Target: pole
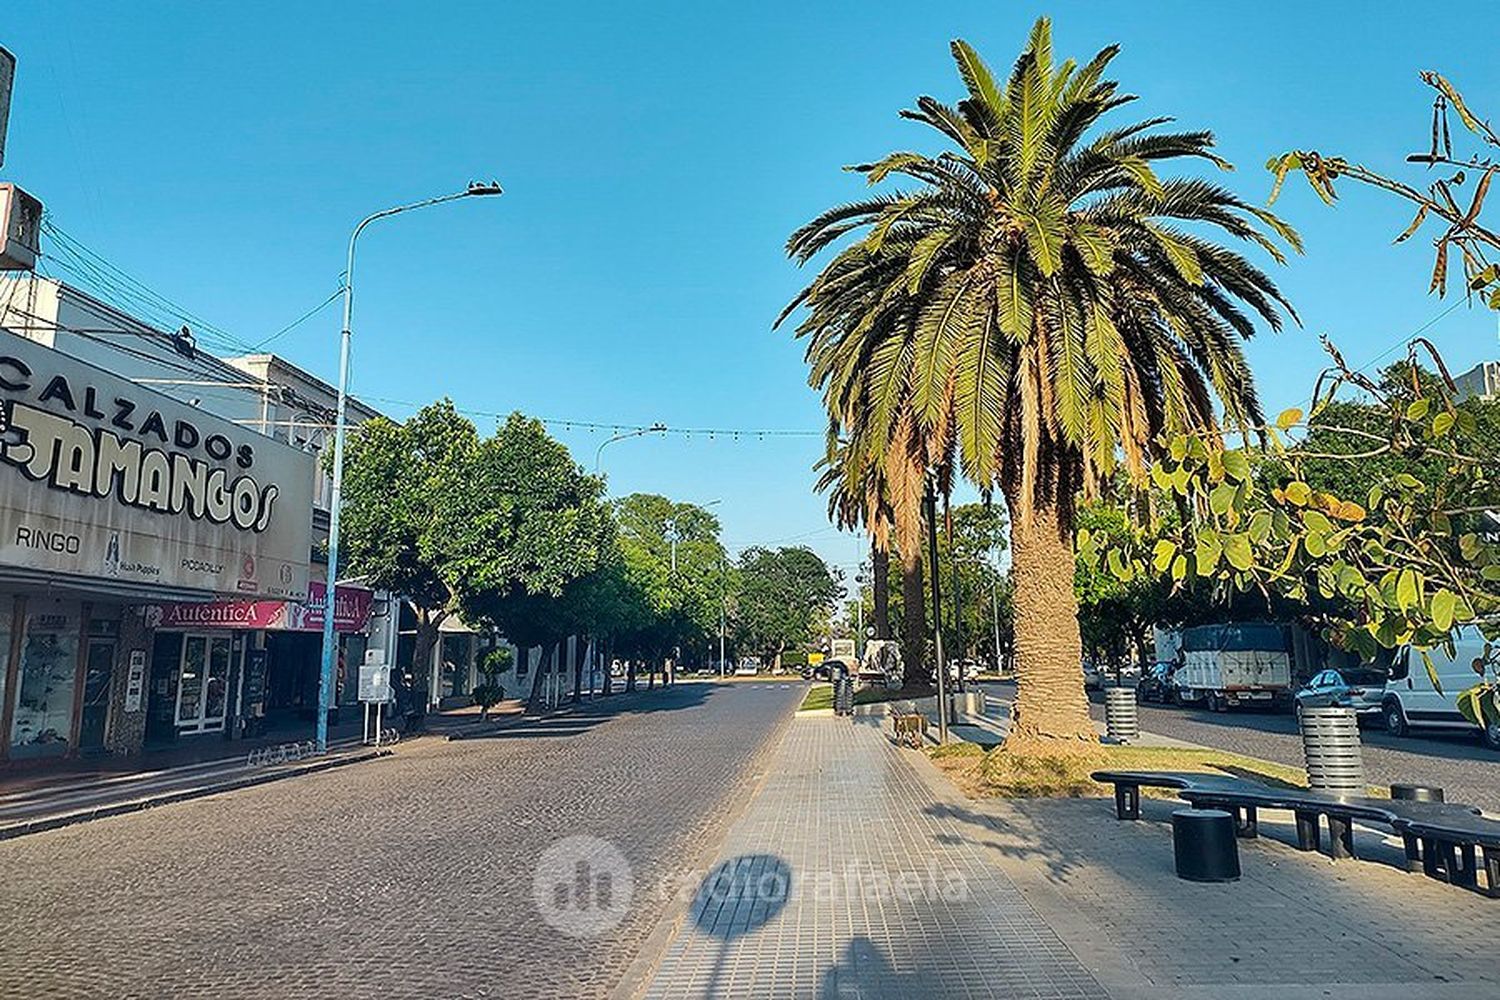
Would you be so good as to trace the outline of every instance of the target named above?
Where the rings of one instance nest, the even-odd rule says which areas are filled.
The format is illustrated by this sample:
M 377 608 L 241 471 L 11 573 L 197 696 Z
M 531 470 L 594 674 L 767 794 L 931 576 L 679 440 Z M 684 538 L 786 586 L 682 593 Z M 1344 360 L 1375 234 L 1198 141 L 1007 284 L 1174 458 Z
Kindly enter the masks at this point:
M 725 645 L 727 625 L 727 568 L 725 560 L 721 557 L 721 617 L 719 637 L 719 671 L 721 678 L 725 676 Z
M 343 468 L 352 317 L 354 264 L 357 238 L 363 227 L 373 220 L 373 216 L 361 222 L 352 234 L 349 242 L 343 296 L 342 323 L 335 423 L 334 451 L 330 500 L 329 545 L 323 611 L 322 652 L 316 732 L 316 745 L 320 754 L 327 749 L 330 702 L 335 686 L 334 674 L 337 658 L 335 623 L 336 584 L 337 578 Z
M 944 514 L 950 562 L 953 591 L 953 632 L 954 654 L 958 661 L 957 686 L 960 692 L 966 690 L 962 663 L 964 656 L 963 630 L 961 620 L 961 593 L 958 555 L 954 547 L 952 514 L 950 504 L 950 494 L 944 494 Z
M 926 490 L 925 501 L 929 538 L 929 553 L 935 652 L 937 675 L 939 734 L 939 743 L 946 746 L 948 735 L 948 721 L 949 707 L 947 693 L 947 674 L 944 654 L 941 609 L 940 579 L 937 546 L 936 505 L 934 491 L 929 481 Z
M 998 586 L 993 586 L 992 591 L 992 620 L 995 662 L 995 670 L 998 675 L 1001 671 L 1001 657 L 1000 634 L 998 619 Z
M 334 614 L 338 568 L 342 480 L 345 441 L 356 249 L 359 236 L 368 225 L 381 218 L 470 196 L 502 193 L 498 182 L 485 185 L 471 183 L 465 190 L 373 213 L 362 220 L 352 232 L 348 243 L 343 298 L 342 323 L 335 417 L 332 481 L 329 502 L 330 523 L 322 637 L 322 653 L 316 726 L 316 745 L 320 754 L 327 749 L 327 720 L 335 684 L 334 673 L 337 657 Z

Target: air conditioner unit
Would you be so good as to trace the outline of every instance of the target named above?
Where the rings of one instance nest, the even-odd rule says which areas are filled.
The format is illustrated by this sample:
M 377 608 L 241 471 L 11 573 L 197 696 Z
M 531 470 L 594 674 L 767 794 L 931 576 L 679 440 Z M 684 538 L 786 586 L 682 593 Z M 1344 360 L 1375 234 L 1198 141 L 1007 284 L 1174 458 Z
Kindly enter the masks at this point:
M 43 206 L 39 200 L 10 183 L 0 183 L 0 270 L 33 270 L 39 251 L 40 231 Z

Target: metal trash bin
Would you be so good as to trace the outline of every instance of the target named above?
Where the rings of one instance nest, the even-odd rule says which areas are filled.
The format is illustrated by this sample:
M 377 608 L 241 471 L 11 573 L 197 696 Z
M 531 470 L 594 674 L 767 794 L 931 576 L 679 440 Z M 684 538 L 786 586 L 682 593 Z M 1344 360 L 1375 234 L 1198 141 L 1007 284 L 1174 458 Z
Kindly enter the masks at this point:
M 1241 875 L 1234 818 L 1226 811 L 1214 809 L 1179 809 L 1172 813 L 1175 870 L 1180 879 L 1202 882 L 1224 882 L 1238 880 Z
M 836 715 L 852 716 L 854 687 L 853 680 L 846 676 L 835 682 L 834 687 L 834 710 Z
M 1351 708 L 1303 708 L 1300 725 L 1309 787 L 1334 794 L 1363 796 L 1367 794 L 1362 762 L 1361 746 L 1356 714 Z
M 1105 690 L 1106 729 L 1108 737 L 1122 743 L 1138 740 L 1140 736 L 1136 690 L 1130 687 L 1112 687 Z

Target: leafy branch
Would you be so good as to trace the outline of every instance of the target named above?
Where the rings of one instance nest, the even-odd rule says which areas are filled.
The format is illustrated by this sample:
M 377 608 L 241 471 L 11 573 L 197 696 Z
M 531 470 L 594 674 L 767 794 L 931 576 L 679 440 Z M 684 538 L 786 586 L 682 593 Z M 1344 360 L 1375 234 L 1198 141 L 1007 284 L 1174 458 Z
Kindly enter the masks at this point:
M 1461 260 L 1468 293 L 1484 296 L 1490 308 L 1500 310 L 1500 264 L 1488 259 L 1500 249 L 1500 236 L 1479 219 L 1495 174 L 1500 168 L 1491 149 L 1500 149 L 1500 138 L 1490 124 L 1472 111 L 1452 83 L 1439 73 L 1424 70 L 1419 77 L 1435 92 L 1428 152 L 1408 154 L 1406 162 L 1455 171 L 1421 189 L 1343 157 L 1310 150 L 1295 150 L 1272 158 L 1266 165 L 1275 177 L 1269 201 L 1274 203 L 1289 172 L 1300 169 L 1317 195 L 1330 206 L 1337 198 L 1336 182 L 1345 179 L 1383 189 L 1417 206 L 1410 224 L 1393 240 L 1397 243 L 1410 239 L 1431 217 L 1447 225 L 1434 240 L 1435 257 L 1429 290 L 1446 295 L 1451 252 L 1456 250 Z M 1479 148 L 1465 157 L 1454 154 L 1449 119 L 1450 112 L 1456 113 L 1465 129 L 1478 140 Z M 1462 199 L 1460 190 L 1473 174 L 1477 174 L 1472 196 Z

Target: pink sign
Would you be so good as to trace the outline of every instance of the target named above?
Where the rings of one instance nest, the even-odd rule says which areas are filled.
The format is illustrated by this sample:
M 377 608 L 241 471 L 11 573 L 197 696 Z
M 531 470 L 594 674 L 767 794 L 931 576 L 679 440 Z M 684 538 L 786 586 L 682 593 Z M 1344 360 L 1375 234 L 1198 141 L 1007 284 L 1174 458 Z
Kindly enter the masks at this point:
M 309 584 L 309 599 L 305 602 L 268 601 L 217 601 L 201 603 L 173 603 L 148 606 L 146 616 L 148 626 L 155 628 L 198 628 L 255 630 L 262 629 L 318 632 L 323 628 L 326 585 L 312 580 Z M 338 586 L 335 593 L 334 624 L 337 632 L 358 632 L 366 628 L 373 604 L 373 592 L 368 589 Z

